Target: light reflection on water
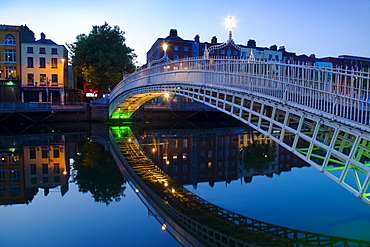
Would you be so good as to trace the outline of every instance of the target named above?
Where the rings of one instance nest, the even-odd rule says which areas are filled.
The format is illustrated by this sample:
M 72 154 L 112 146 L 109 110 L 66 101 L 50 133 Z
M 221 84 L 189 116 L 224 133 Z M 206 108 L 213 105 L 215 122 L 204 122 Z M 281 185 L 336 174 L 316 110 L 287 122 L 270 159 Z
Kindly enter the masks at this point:
M 195 190 L 192 186 L 186 186 L 186 188 L 206 200 L 210 202 L 240 214 L 259 220 L 274 224 L 296 229 L 335 236 L 366 240 L 370 240 L 370 210 L 368 206 L 312 167 L 304 167 L 302 168 L 293 168 L 291 172 L 282 173 L 271 178 L 264 176 L 254 176 L 252 183 L 242 183 L 234 181 L 227 185 L 223 182 L 215 183 L 214 188 L 210 187 L 208 183 L 200 183 Z
M 81 193 L 76 185 L 70 181 L 68 192 L 62 197 L 60 193 L 50 192 L 47 196 L 43 196 L 43 188 L 39 191 L 30 204 L 22 204 L 0 207 L 0 246 L 8 247 L 27 246 L 50 246 L 48 242 L 55 246 L 179 246 L 169 233 L 161 231 L 161 224 L 159 224 L 128 185 L 120 202 L 113 202 L 107 206 L 103 203 L 95 203 L 90 192 Z M 370 207 L 355 197 L 318 171 L 311 167 L 302 167 L 270 177 L 258 175 L 253 177 L 251 182 L 245 182 L 238 179 L 229 182 L 221 181 L 215 182 L 212 188 L 208 182 L 197 182 L 196 190 L 193 185 L 185 185 L 186 188 L 208 201 L 222 207 L 240 214 L 263 221 L 296 229 L 343 237 L 370 240 Z M 146 130 L 151 136 L 156 133 Z M 227 127 L 222 129 L 227 132 Z

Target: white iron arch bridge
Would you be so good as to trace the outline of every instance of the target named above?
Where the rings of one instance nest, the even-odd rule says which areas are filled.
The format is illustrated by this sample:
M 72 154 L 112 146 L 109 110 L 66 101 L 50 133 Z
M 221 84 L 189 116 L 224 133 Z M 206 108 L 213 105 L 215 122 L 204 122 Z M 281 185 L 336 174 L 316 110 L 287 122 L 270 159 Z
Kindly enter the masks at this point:
M 109 115 L 111 119 L 127 119 L 144 103 L 156 97 L 169 93 L 183 96 L 214 108 L 231 116 L 249 125 L 297 155 L 365 202 L 370 205 L 370 101 L 370 76 L 368 72 L 344 69 L 291 64 L 272 61 L 262 61 L 239 59 L 198 58 L 162 63 L 136 72 L 126 77 L 114 88 L 109 97 Z

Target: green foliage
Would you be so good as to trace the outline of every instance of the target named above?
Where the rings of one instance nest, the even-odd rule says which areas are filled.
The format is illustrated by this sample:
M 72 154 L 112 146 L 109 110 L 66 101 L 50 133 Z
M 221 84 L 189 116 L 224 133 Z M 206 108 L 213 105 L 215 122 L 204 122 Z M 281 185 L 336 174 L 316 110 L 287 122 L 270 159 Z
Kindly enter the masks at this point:
M 253 142 L 252 144 L 242 148 L 240 160 L 244 167 L 244 168 L 248 169 L 252 169 L 256 172 L 262 174 L 270 163 L 272 163 L 276 158 L 276 146 L 274 145 L 262 143 L 262 144 L 257 143 Z
M 122 80 L 124 74 L 126 74 L 134 72 L 135 68 L 133 60 L 136 56 L 131 48 L 127 47 L 125 43 L 124 32 L 117 26 L 111 27 L 105 21 L 105 24 L 101 26 L 93 26 L 93 28 L 89 35 L 81 34 L 76 37 L 77 41 L 68 45 L 73 54 L 72 57 L 72 64 L 75 74 L 82 77 L 86 82 L 90 83 L 92 89 L 102 91 L 106 91 L 108 86 L 114 87 L 116 84 Z
M 77 184 L 81 192 L 85 193 L 90 192 L 96 202 L 101 202 L 107 205 L 114 201 L 118 202 L 124 194 L 125 186 L 122 185 L 126 182 L 125 181 L 114 160 L 109 151 L 105 151 L 103 145 L 99 144 L 100 143 L 86 141 L 80 150 L 80 154 L 75 159 L 74 165 L 73 182 Z

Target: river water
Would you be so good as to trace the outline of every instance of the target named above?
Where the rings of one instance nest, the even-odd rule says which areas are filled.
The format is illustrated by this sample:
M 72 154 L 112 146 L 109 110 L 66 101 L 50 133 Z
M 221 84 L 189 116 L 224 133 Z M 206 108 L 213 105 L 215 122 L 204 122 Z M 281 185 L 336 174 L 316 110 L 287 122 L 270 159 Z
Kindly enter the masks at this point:
M 34 246 L 181 246 L 170 233 L 161 229 L 161 224 L 155 217 L 156 212 L 149 210 L 133 190 L 116 165 L 104 141 L 108 140 L 108 127 L 104 125 L 93 126 L 89 125 L 33 126 L 20 133 L 1 132 L 0 194 L 0 247 Z M 144 149 L 154 162 L 186 188 L 209 202 L 245 216 L 273 224 L 300 230 L 336 236 L 370 241 L 370 206 L 355 197 L 330 179 L 289 152 L 277 146 L 274 150 L 275 155 L 270 163 L 261 165 L 241 159 L 241 146 L 250 146 L 254 143 L 263 146 L 275 146 L 268 139 L 244 125 L 233 121 L 220 123 L 212 122 L 152 123 L 134 124 L 131 128 Z M 248 163 L 245 168 L 240 168 L 240 162 Z

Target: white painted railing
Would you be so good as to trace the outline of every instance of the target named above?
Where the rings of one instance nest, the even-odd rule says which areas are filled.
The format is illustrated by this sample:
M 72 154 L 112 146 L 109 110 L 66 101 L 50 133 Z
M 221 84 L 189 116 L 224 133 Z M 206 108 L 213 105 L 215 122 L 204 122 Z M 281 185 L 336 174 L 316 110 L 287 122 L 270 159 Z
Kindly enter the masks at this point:
M 367 126 L 370 122 L 370 73 L 365 71 L 302 65 L 270 61 L 245 60 L 241 59 L 226 59 L 212 58 L 208 59 L 198 58 L 188 58 L 190 59 L 171 61 L 138 71 L 124 78 L 114 89 L 110 95 L 110 101 L 111 107 L 117 107 L 120 102 L 116 102 L 120 94 L 133 88 L 164 84 L 169 84 L 175 82 L 184 82 L 184 85 L 195 84 L 204 84 L 208 86 L 215 86 L 242 90 L 248 93 L 261 95 L 285 104 L 304 107 L 305 110 L 319 112 L 325 117 L 349 124 Z

